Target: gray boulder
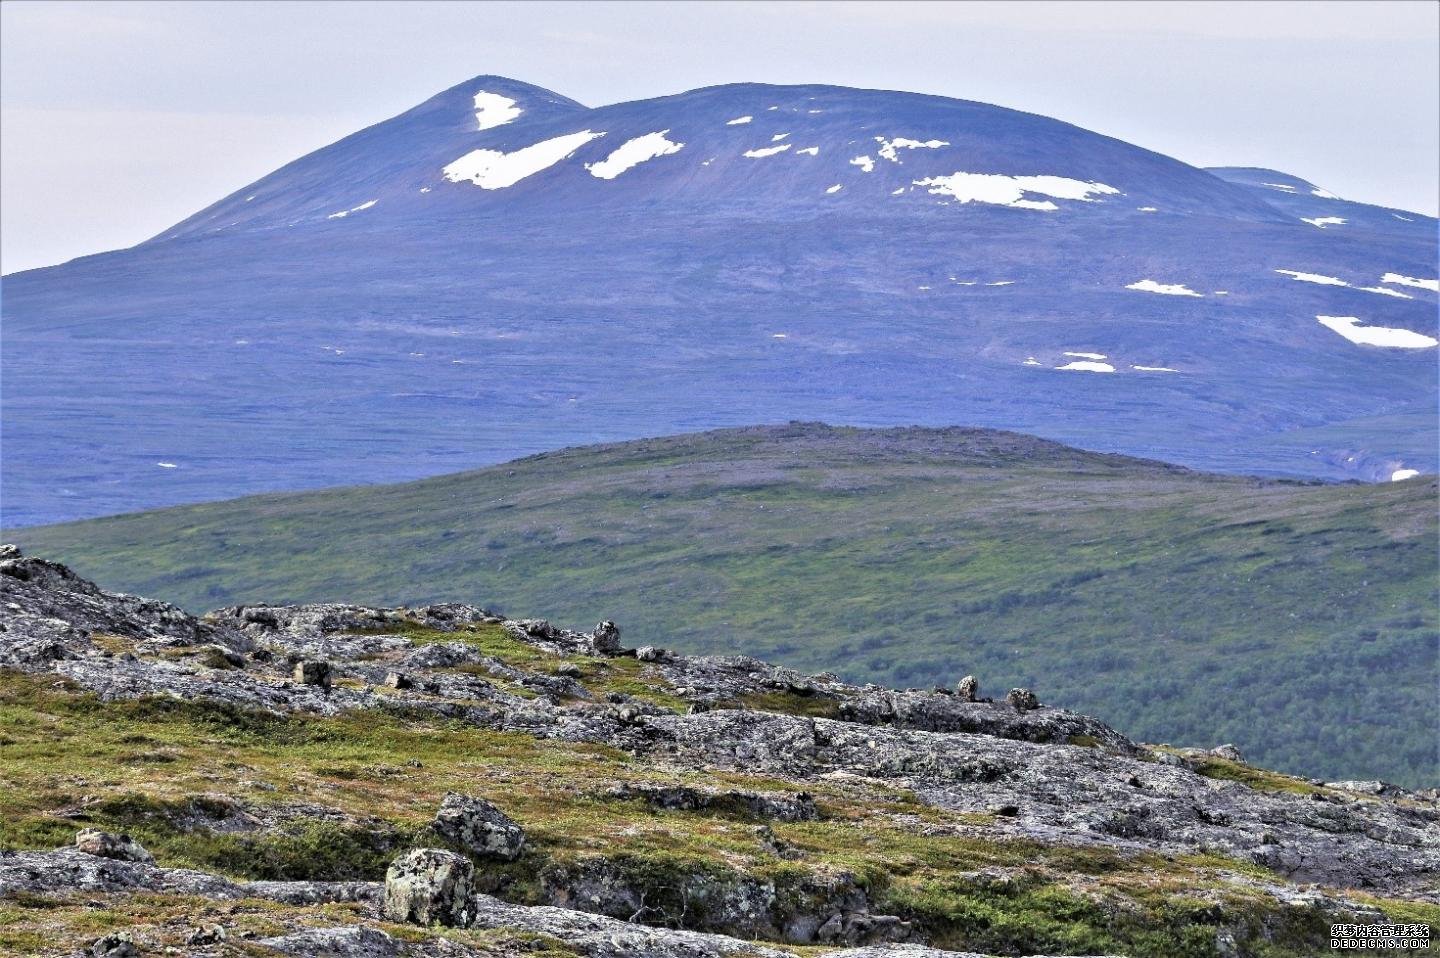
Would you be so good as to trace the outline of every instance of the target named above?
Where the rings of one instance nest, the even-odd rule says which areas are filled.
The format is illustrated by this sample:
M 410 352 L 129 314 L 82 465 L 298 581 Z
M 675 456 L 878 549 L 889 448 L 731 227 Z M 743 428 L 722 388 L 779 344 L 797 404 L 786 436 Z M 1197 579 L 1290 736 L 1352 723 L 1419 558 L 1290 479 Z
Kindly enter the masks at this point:
M 145 848 L 128 835 L 111 833 L 96 829 L 87 828 L 77 832 L 75 846 L 78 851 L 94 856 L 136 863 L 153 864 L 155 859 Z
M 118 932 L 108 934 L 97 940 L 90 946 L 89 954 L 95 958 L 138 958 L 140 952 L 136 946 L 130 934 L 125 932 Z
M 1040 708 L 1040 703 L 1037 696 L 1030 690 L 1023 688 L 1013 688 L 1006 696 L 1007 703 L 1019 711 L 1030 711 Z
M 613 622 L 607 620 L 599 623 L 592 632 L 590 636 L 590 645 L 595 654 L 610 655 L 617 654 L 621 649 L 621 636 L 619 627 Z
M 475 855 L 512 861 L 519 857 L 525 845 L 525 832 L 519 825 L 488 801 L 450 792 L 445 797 L 433 823 L 436 832 Z
M 294 681 L 301 684 L 317 686 L 327 689 L 331 688 L 332 676 L 332 671 L 329 663 L 315 660 L 303 660 L 296 663 L 293 673 Z
M 474 917 L 474 868 L 470 860 L 456 853 L 439 849 L 414 849 L 396 858 L 387 870 L 383 903 L 383 914 L 388 920 L 430 926 L 467 927 Z
M 974 702 L 978 701 L 979 691 L 979 684 L 977 678 L 973 675 L 966 675 L 958 682 L 956 690 L 956 694 L 962 701 L 969 702 Z

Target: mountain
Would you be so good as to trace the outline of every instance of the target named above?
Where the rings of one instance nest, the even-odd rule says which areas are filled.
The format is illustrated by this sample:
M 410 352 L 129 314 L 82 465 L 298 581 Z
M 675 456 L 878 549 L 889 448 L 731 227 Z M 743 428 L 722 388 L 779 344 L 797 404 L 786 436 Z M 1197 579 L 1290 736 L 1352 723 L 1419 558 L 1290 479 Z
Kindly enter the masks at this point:
M 983 425 L 1214 470 L 1376 480 L 1437 470 L 1436 219 L 1342 201 L 1292 175 L 1253 170 L 1205 170 L 1056 120 L 945 97 L 821 86 L 728 85 L 596 109 L 513 80 L 483 76 L 279 169 L 140 245 L 3 280 L 4 511 L 8 525 L 35 524 L 264 491 L 417 478 L 569 445 L 801 418 L 869 425 Z
M 583 633 L 455 602 L 407 608 L 245 605 L 197 618 L 163 602 L 106 592 L 64 566 L 0 545 L 0 714 L 4 714 L 5 781 L 0 808 L 0 951 L 37 956 L 235 955 L 364 958 L 788 958 L 800 947 L 837 958 L 982 958 L 977 954 L 1124 955 L 1130 958 L 1310 958 L 1379 924 L 1422 951 L 1424 923 L 1440 923 L 1440 793 L 1365 781 L 1310 782 L 1251 764 L 1232 744 L 1196 750 L 1142 744 L 1092 718 L 1049 706 L 1042 688 L 979 695 L 973 685 L 897 692 L 775 666 L 749 656 L 694 657 L 634 644 L 609 620 Z
M 746 652 L 809 671 L 833 670 L 852 681 L 926 687 L 974 674 L 989 688 L 1041 687 L 1050 702 L 1089 713 L 1150 741 L 1202 744 L 1228 740 L 1271 767 L 1326 778 L 1383 778 L 1420 787 L 1440 776 L 1433 694 L 1440 679 L 1435 478 L 1375 485 L 1317 483 L 1204 474 L 1150 461 L 1087 452 L 1016 434 L 966 429 L 856 430 L 797 423 L 575 449 L 410 484 L 255 497 L 6 533 L 31 552 L 54 556 L 113 588 L 172 599 L 193 610 L 253 602 L 358 601 L 389 606 L 461 597 L 509 610 L 542 609 L 567 624 L 616 617 L 636 643 L 711 654 Z

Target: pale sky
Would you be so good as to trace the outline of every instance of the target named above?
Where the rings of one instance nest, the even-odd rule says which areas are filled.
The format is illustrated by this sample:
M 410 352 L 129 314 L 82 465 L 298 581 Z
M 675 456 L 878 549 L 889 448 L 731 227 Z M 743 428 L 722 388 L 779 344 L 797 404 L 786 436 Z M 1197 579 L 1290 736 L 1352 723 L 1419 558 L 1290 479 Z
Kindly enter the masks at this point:
M 395 114 L 475 74 L 498 74 L 537 84 L 594 106 L 729 82 L 828 83 L 949 95 L 1045 114 L 1200 165 L 1268 166 L 1304 178 L 1346 198 L 1435 214 L 1440 162 L 1440 4 L 1433 2 L 1012 2 L 1008 3 L 452 2 L 85 2 L 6 0 L 0 4 L 0 271 L 7 273 L 134 244 L 300 155 Z

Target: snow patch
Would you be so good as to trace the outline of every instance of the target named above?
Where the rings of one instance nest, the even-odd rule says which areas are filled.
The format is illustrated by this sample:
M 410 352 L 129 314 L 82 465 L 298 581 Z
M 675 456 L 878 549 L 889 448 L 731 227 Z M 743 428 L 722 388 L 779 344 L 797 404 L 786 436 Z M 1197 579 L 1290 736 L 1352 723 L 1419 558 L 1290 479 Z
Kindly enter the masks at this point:
M 862 172 L 869 173 L 873 171 L 875 167 L 875 161 L 868 155 L 854 157 L 849 161 L 851 165 L 860 167 Z
M 1115 366 L 1104 362 L 1079 360 L 1062 366 L 1054 367 L 1058 370 L 1087 371 L 1102 373 L 1115 373 Z
M 523 111 L 513 99 L 497 94 L 482 91 L 475 93 L 473 101 L 478 130 L 482 131 L 500 126 L 510 122 L 519 117 Z
M 175 463 L 161 461 L 156 463 L 156 466 L 167 469 L 174 469 L 178 467 Z
M 1294 280 L 1322 285 L 1338 286 L 1405 299 L 1414 298 L 1402 292 L 1381 287 L 1356 287 L 1348 282 L 1338 278 L 1324 275 L 1278 268 L 1275 272 L 1291 276 Z
M 787 133 L 782 133 L 776 134 L 772 136 L 772 142 L 778 142 L 790 136 L 790 133 L 786 132 Z
M 1090 194 L 1116 194 L 1121 191 L 1102 183 L 1083 181 L 1050 175 L 1018 176 L 957 172 L 947 176 L 932 177 L 914 181 L 914 185 L 928 187 L 931 194 L 951 196 L 962 203 L 981 202 L 1017 208 L 1050 211 L 1058 210 L 1058 206 L 1047 200 L 1040 201 L 1023 199 L 1025 194 L 1032 193 L 1063 199 L 1091 202 Z
M 838 192 L 844 187 L 840 184 L 836 184 L 829 187 L 825 192 L 828 194 L 833 194 Z
M 740 125 L 747 124 L 753 121 L 753 116 L 745 115 L 727 121 L 726 125 Z
M 1323 229 L 1328 226 L 1333 225 L 1344 225 L 1347 221 L 1344 217 L 1332 217 L 1305 218 L 1301 218 L 1301 221 Z
M 1380 294 L 1402 299 L 1413 300 L 1413 296 L 1388 288 L 1376 286 L 1372 287 L 1352 287 L 1358 290 Z
M 1325 276 L 1325 275 L 1286 269 L 1277 269 L 1273 271 L 1283 275 L 1291 276 L 1294 280 L 1304 282 L 1322 285 L 1330 285 L 1346 287 L 1351 286 L 1348 282 L 1335 277 Z
M 678 152 L 685 144 L 670 141 L 667 137 L 668 130 L 642 135 L 624 143 L 603 160 L 586 166 L 593 176 L 609 180 L 645 161 Z
M 328 215 L 327 219 L 343 218 L 347 216 L 351 213 L 362 211 L 370 208 L 376 205 L 377 200 L 372 199 L 349 209 L 336 212 Z
M 934 139 L 927 141 L 921 141 L 900 137 L 888 140 L 880 136 L 875 136 L 875 141 L 880 144 L 878 154 L 883 158 L 892 162 L 900 163 L 897 150 L 902 149 L 935 149 L 950 145 L 948 141 Z
M 1193 291 L 1183 284 L 1163 284 L 1150 279 L 1145 279 L 1125 286 L 1126 289 L 1169 295 L 1196 297 L 1203 297 L 1203 294 Z
M 1147 206 L 1137 208 L 1138 211 L 1145 212 L 1158 212 L 1158 208 Z
M 1318 322 L 1354 343 L 1390 348 L 1432 348 L 1440 342 L 1434 338 L 1405 329 L 1376 326 L 1363 326 L 1357 317 L 1316 316 Z
M 1011 285 L 1013 285 L 1015 281 L 995 281 L 991 282 L 988 282 L 984 285 L 992 287 L 1001 287 Z
M 469 181 L 483 189 L 498 189 L 508 187 L 565 159 L 586 143 L 606 134 L 587 130 L 546 140 L 510 153 L 493 150 L 479 149 L 464 155 L 442 169 L 443 175 L 452 182 Z
M 1108 358 L 1106 354 L 1101 354 L 1090 352 L 1083 352 L 1065 351 L 1063 355 L 1077 358 L 1095 360 L 1104 360 Z
M 1402 481 L 1420 475 L 1419 470 L 1406 468 L 1394 470 L 1390 477 L 1390 481 L 1395 482 Z
M 1319 188 L 1315 188 L 1310 191 L 1312 195 L 1320 198 L 1331 199 L 1339 199 L 1341 198 L 1326 190 Z
M 1429 279 L 1410 277 L 1388 271 L 1382 278 L 1380 282 L 1395 285 L 1401 285 L 1430 290 L 1434 292 L 1440 292 L 1440 279 Z
M 790 144 L 782 144 L 772 147 L 752 149 L 743 153 L 742 156 L 750 158 L 760 158 L 775 155 L 790 149 Z
M 1176 373 L 1180 371 L 1171 367 L 1155 366 L 1132 365 L 1132 369 L 1139 371 L 1152 372 L 1157 372 Z
M 1039 366 L 1044 365 L 1032 356 L 1029 356 L 1023 363 L 1023 365 L 1032 366 Z
M 1294 186 L 1289 184 L 1273 183 L 1263 183 L 1262 185 L 1275 189 L 1291 193 L 1295 193 L 1298 189 Z
M 813 147 L 800 148 L 795 151 L 797 155 L 802 154 L 807 154 L 813 156 L 818 156 L 819 151 L 819 147 L 811 146 Z

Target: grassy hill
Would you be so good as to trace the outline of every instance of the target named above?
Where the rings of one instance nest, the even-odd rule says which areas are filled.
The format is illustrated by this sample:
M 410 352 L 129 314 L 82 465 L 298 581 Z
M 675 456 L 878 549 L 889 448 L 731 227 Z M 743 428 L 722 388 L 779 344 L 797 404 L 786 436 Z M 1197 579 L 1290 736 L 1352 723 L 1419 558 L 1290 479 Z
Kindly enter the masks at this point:
M 1437 783 L 1437 484 L 1431 477 L 1384 485 L 1330 485 L 1202 474 L 1155 462 L 1089 453 L 1017 434 L 965 429 L 857 429 L 791 424 L 565 450 L 476 471 L 406 484 L 255 497 L 6 533 L 29 553 L 62 560 L 106 586 L 171 599 L 196 610 L 238 603 L 338 599 L 383 604 L 455 598 L 513 610 L 546 609 L 574 626 L 612 617 L 624 627 L 628 644 L 658 644 L 693 652 L 746 652 L 807 669 L 903 686 L 948 683 L 973 672 L 991 694 L 1018 684 L 1035 688 L 1046 702 L 1089 712 L 1144 740 L 1207 745 L 1231 740 L 1269 766 L 1321 777 L 1380 777 L 1415 786 Z

